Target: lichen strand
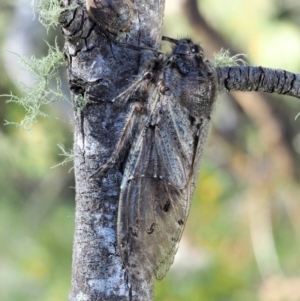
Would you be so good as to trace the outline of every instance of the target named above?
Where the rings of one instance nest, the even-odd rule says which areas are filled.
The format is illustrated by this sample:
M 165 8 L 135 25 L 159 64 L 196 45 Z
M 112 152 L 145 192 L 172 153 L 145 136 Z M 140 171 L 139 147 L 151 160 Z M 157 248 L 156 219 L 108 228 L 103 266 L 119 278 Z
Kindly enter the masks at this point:
M 48 30 L 52 27 L 56 26 L 58 24 L 58 20 L 61 13 L 61 12 L 65 9 L 60 6 L 59 0 L 32 0 L 31 2 L 31 6 L 32 6 L 35 13 L 38 13 L 39 17 L 39 20 L 46 28 Z
M 56 27 L 59 23 L 59 21 L 61 14 L 67 10 L 71 10 L 71 11 L 84 4 L 85 0 L 81 0 L 73 1 L 74 3 L 71 5 L 67 6 L 63 4 L 63 0 L 32 0 L 31 3 L 34 13 L 37 13 L 39 17 L 39 20 L 43 26 L 47 29 L 47 31 L 52 27 Z
M 69 162 L 72 162 L 74 159 L 74 155 L 73 150 L 65 150 L 64 146 L 62 145 L 57 144 L 57 145 L 60 149 L 62 153 L 59 154 L 59 156 L 63 156 L 64 158 L 64 160 L 58 164 L 54 166 L 50 167 L 52 168 L 56 168 L 56 167 L 65 165 Z M 72 166 L 70 170 L 74 169 L 73 168 Z
M 229 50 L 226 50 L 222 48 L 220 51 L 214 54 L 214 62 L 213 60 L 214 67 L 228 66 L 232 66 L 247 65 L 246 61 L 242 58 L 244 57 L 245 58 L 248 56 L 245 54 L 237 54 L 233 56 L 230 56 L 230 54 Z
M 24 118 L 20 123 L 8 122 L 6 120 L 6 124 L 15 124 L 25 130 L 31 130 L 33 124 L 36 123 L 38 116 L 45 117 L 53 117 L 41 110 L 41 107 L 60 100 L 67 100 L 67 98 L 61 90 L 61 81 L 59 75 L 59 68 L 65 64 L 64 57 L 57 44 L 51 47 L 48 43 L 49 50 L 48 55 L 39 59 L 34 56 L 28 57 L 20 56 L 16 54 L 19 58 L 19 61 L 22 67 L 31 74 L 35 81 L 35 85 L 31 86 L 28 86 L 23 83 L 19 84 L 24 96 L 20 97 L 12 94 L 8 95 L 2 95 L 10 98 L 6 102 L 14 102 L 24 107 L 26 113 Z M 54 89 L 49 86 L 50 81 L 55 81 Z

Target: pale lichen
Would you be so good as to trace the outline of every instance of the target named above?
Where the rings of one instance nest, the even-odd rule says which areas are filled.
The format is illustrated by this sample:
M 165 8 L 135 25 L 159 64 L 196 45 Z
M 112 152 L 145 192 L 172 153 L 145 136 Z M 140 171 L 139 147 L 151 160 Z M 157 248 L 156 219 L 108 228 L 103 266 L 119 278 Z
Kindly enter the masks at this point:
M 15 124 L 25 130 L 31 130 L 33 124 L 37 122 L 37 116 L 45 117 L 49 117 L 50 115 L 44 112 L 41 107 L 60 100 L 67 100 L 67 98 L 61 90 L 61 81 L 58 73 L 60 68 L 65 65 L 64 55 L 60 50 L 56 42 L 54 47 L 48 44 L 49 49 L 48 51 L 48 55 L 41 58 L 37 58 L 34 56 L 26 57 L 15 54 L 19 59 L 20 64 L 24 70 L 28 71 L 33 76 L 35 83 L 33 86 L 28 86 L 23 83 L 19 83 L 23 96 L 20 97 L 12 94 L 4 95 L 0 95 L 9 98 L 6 102 L 13 102 L 24 107 L 26 112 L 24 118 L 20 123 L 8 122 L 6 120 L 6 124 Z M 51 80 L 55 82 L 55 88 L 51 88 L 49 84 Z
M 80 95 L 76 96 L 75 99 L 76 107 L 76 111 L 77 115 L 85 108 L 88 102 L 88 100 L 86 96 L 86 94 L 82 95 L 84 96 Z
M 43 26 L 47 29 L 47 31 L 52 27 L 58 26 L 60 14 L 67 9 L 74 9 L 80 5 L 85 5 L 85 0 L 77 0 L 77 4 L 73 5 L 69 5 L 68 7 L 63 7 L 60 0 L 32 0 L 31 3 L 32 9 L 33 7 L 34 14 L 37 13 L 39 17 L 39 20 Z
M 70 150 L 66 151 L 64 147 L 64 146 L 58 144 L 57 146 L 59 147 L 62 152 L 63 153 L 59 154 L 59 156 L 63 156 L 65 157 L 63 161 L 56 165 L 51 167 L 51 168 L 55 168 L 56 167 L 65 165 L 69 162 L 75 161 L 74 160 L 74 155 L 73 150 Z M 68 171 L 70 172 L 73 168 L 73 167 Z
M 226 50 L 222 48 L 218 53 L 214 54 L 214 59 L 213 63 L 215 67 L 228 66 L 234 66 L 243 65 L 247 65 L 246 61 L 242 58 L 244 57 L 245 58 L 248 56 L 245 54 L 237 54 L 233 56 L 230 56 L 230 54 L 229 50 Z
M 37 13 L 39 17 L 39 20 L 44 27 L 48 30 L 52 27 L 53 27 L 57 26 L 60 14 L 66 9 L 62 7 L 61 8 L 60 1 L 58 0 L 31 0 L 31 5 L 33 8 L 34 13 Z

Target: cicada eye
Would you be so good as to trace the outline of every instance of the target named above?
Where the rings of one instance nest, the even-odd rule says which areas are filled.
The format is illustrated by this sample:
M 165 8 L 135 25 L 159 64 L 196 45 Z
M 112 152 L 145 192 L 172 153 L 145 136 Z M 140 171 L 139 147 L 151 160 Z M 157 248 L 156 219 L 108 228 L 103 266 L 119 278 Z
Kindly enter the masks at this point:
M 194 45 L 194 46 L 191 50 L 192 53 L 198 53 L 202 54 L 202 48 L 198 45 Z

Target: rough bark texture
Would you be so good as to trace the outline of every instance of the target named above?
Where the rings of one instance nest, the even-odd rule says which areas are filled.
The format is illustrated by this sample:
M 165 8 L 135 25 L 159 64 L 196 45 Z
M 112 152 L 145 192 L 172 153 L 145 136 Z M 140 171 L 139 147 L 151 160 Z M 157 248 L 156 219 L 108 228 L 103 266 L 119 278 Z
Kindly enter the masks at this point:
M 157 48 L 160 42 L 164 1 L 152 0 L 140 0 L 133 3 L 134 15 L 132 21 L 130 33 L 124 37 L 103 33 L 99 27 L 89 18 L 85 8 L 79 5 L 76 9 L 66 10 L 62 15 L 60 21 L 63 33 L 66 39 L 65 52 L 68 62 L 68 70 L 70 87 L 75 107 L 79 105 L 78 101 L 84 94 L 89 102 L 83 110 L 76 109 L 75 116 L 74 145 L 74 161 L 76 184 L 76 211 L 72 274 L 72 289 L 69 297 L 69 301 L 140 300 L 146 301 L 153 299 L 153 283 L 129 283 L 124 272 L 118 250 L 116 232 L 120 182 L 122 178 L 122 162 L 113 167 L 103 178 L 89 182 L 89 176 L 110 157 L 119 138 L 119 134 L 124 124 L 128 106 L 114 104 L 110 102 L 135 79 L 143 63 L 148 58 L 136 50 L 125 48 L 112 41 L 109 37 L 128 44 Z M 61 0 L 64 6 L 80 4 L 75 1 Z
M 233 67 L 223 67 L 217 68 L 219 87 L 219 91 L 223 92 L 236 91 L 255 91 L 273 93 L 289 95 L 300 98 L 300 75 L 279 69 L 273 69 L 260 67 L 244 66 L 237 66 Z

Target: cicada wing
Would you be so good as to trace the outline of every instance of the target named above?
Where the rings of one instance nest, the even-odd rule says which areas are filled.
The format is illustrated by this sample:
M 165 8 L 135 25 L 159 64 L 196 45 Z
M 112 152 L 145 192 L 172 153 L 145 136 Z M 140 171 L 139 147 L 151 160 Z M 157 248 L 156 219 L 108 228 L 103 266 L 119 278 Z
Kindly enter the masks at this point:
M 154 275 L 160 280 L 164 277 L 174 259 L 183 230 L 188 216 L 191 198 L 194 186 L 194 167 L 199 166 L 202 149 L 202 145 L 205 141 L 208 124 L 195 123 L 190 117 L 186 111 L 181 108 L 175 98 L 165 98 L 157 93 L 153 93 L 157 99 L 151 102 L 150 116 L 148 125 L 142 130 L 134 142 L 127 160 L 122 183 L 119 205 L 118 222 L 118 244 L 124 266 L 131 277 L 148 279 Z
M 118 227 L 118 237 L 120 250 L 124 265 L 131 276 L 148 278 L 155 274 L 157 279 L 162 279 L 165 275 L 173 261 L 184 227 L 188 212 L 189 196 L 186 191 L 178 189 L 167 183 L 161 179 L 144 177 L 132 179 L 121 193 Z
M 162 279 L 165 275 L 173 261 L 186 221 L 190 204 L 190 191 L 187 167 L 191 165 L 192 159 L 188 160 L 185 156 L 180 156 L 177 146 L 172 147 L 172 138 L 163 137 L 157 124 L 143 133 L 141 141 L 134 146 L 127 162 L 122 185 L 119 205 L 118 238 L 119 247 L 123 262 L 129 274 L 134 277 L 144 277 L 148 278 L 155 275 L 157 279 Z
M 159 247 L 156 247 L 159 260 L 159 264 L 155 270 L 155 275 L 158 280 L 161 280 L 169 269 L 174 260 L 178 247 L 186 222 L 189 211 L 190 201 L 189 189 L 179 189 L 163 181 L 158 180 L 157 186 L 159 187 L 158 190 L 163 192 L 162 195 L 168 196 L 165 200 L 159 195 L 157 196 L 155 212 L 156 214 L 157 232 L 155 233 L 157 242 L 161 244 Z

